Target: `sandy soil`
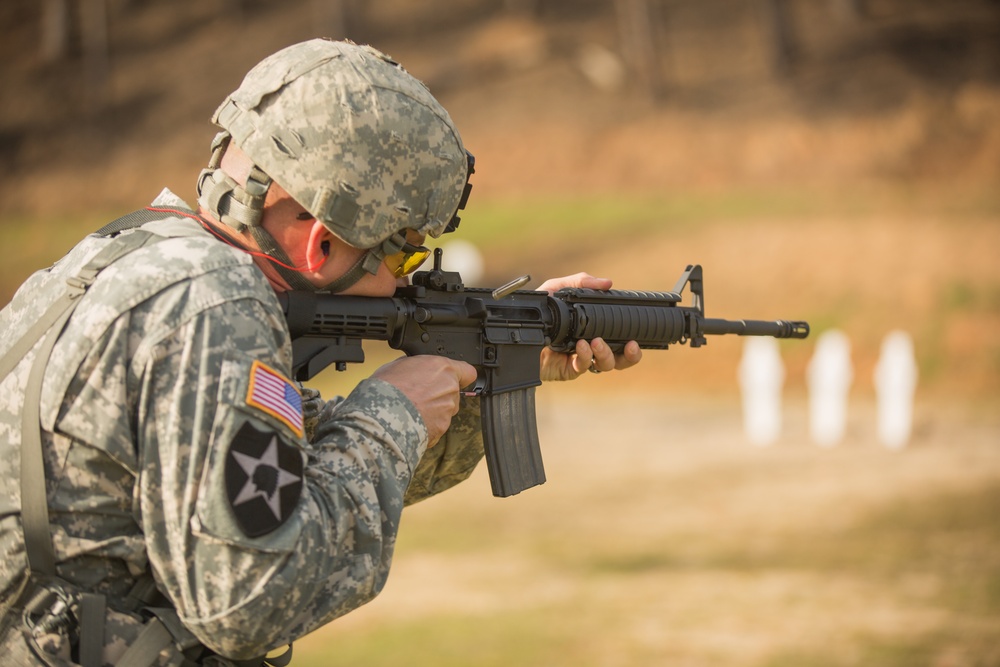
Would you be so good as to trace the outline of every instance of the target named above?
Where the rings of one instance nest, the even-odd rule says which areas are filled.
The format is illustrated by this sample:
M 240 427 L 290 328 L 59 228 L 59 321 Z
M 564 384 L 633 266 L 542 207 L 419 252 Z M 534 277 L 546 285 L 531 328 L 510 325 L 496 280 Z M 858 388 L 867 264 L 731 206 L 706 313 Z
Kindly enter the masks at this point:
M 849 437 L 837 448 L 825 450 L 808 443 L 803 404 L 786 405 L 785 434 L 777 445 L 761 449 L 748 445 L 741 434 L 738 404 L 584 397 L 548 389 L 540 402 L 540 426 L 549 482 L 508 500 L 492 499 L 483 469 L 463 486 L 408 511 L 390 584 L 376 601 L 301 642 L 296 649 L 306 664 L 349 664 L 357 644 L 378 664 L 392 664 L 377 647 L 403 640 L 414 664 L 463 664 L 455 651 L 487 646 L 478 664 L 503 664 L 503 654 L 527 664 L 622 665 L 768 665 L 792 654 L 795 664 L 837 665 L 860 664 L 999 664 L 991 639 L 1000 624 L 995 610 L 970 615 L 947 602 L 952 567 L 972 583 L 998 567 L 991 536 L 967 524 L 952 503 L 962 497 L 987 515 L 1000 485 L 1000 424 L 972 426 L 938 413 L 906 451 L 888 452 L 873 438 L 873 406 L 855 402 Z M 519 653 L 508 642 L 530 645 L 538 638 L 559 650 Z M 445 629 L 455 622 L 478 638 L 463 643 Z M 949 555 L 932 567 L 925 560 L 942 548 Z M 934 506 L 946 514 L 943 524 L 934 522 Z M 888 647 L 885 655 L 867 653 L 873 645 Z M 910 658 L 897 662 L 892 650 Z

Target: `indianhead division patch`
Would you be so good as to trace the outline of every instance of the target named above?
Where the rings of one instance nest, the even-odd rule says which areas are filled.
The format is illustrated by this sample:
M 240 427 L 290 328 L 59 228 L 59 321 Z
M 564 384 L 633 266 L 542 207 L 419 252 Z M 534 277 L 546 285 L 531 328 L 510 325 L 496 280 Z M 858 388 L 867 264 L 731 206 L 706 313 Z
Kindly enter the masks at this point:
M 246 401 L 247 405 L 259 409 L 285 423 L 299 436 L 303 436 L 303 409 L 301 396 L 297 388 L 279 372 L 258 361 L 254 361 L 251 368 L 249 386 Z
M 300 451 L 284 442 L 273 432 L 260 431 L 246 422 L 231 440 L 225 462 L 225 480 L 227 499 L 242 530 L 249 537 L 262 536 L 276 529 L 291 516 L 298 504 L 303 489 L 303 459 Z

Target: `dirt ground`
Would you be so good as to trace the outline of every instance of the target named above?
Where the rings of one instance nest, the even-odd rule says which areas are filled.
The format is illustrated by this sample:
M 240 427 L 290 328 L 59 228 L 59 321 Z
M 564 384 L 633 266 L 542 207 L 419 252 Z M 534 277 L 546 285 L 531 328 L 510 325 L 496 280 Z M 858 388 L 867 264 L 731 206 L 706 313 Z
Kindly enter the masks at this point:
M 738 403 L 589 396 L 548 389 L 539 401 L 540 429 L 549 482 L 509 499 L 493 499 L 483 469 L 462 487 L 409 509 L 400 538 L 395 568 L 384 593 L 371 604 L 303 640 L 296 649 L 304 665 L 532 665 L 630 666 L 675 665 L 880 665 L 999 665 L 1000 609 L 997 605 L 998 535 L 992 524 L 1000 494 L 998 424 L 971 426 L 937 413 L 907 450 L 890 453 L 873 438 L 871 404 L 854 404 L 850 435 L 838 448 L 824 449 L 808 444 L 803 403 L 788 404 L 784 436 L 774 447 L 754 448 L 742 438 Z

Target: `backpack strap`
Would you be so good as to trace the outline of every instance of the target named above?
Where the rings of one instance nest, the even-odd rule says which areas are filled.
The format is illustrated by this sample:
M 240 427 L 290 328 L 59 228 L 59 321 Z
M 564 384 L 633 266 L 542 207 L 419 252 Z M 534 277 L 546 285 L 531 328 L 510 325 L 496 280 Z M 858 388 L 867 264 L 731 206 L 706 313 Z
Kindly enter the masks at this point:
M 40 427 L 40 400 L 45 371 L 51 353 L 69 318 L 101 270 L 122 257 L 160 238 L 148 232 L 137 231 L 114 239 L 73 276 L 66 280 L 66 290 L 45 312 L 0 361 L 0 372 L 4 377 L 43 335 L 43 341 L 37 351 L 27 382 L 22 410 L 21 481 L 22 524 L 25 532 L 26 553 L 32 573 L 50 577 L 55 576 L 55 558 L 51 540 Z
M 115 237 L 73 276 L 67 279 L 65 291 L 11 347 L 0 360 L 1 382 L 42 339 L 29 373 L 22 408 L 20 481 L 21 485 L 21 514 L 26 554 L 30 571 L 28 582 L 20 597 L 22 601 L 37 595 L 35 583 L 57 580 L 48 509 L 40 419 L 41 390 L 49 358 L 67 322 L 88 289 L 102 270 L 123 257 L 164 237 L 137 228 L 149 222 L 163 219 L 164 210 L 139 209 L 102 227 L 96 235 Z M 122 667 L 143 667 L 153 664 L 163 649 L 170 648 L 181 652 L 181 667 L 198 664 L 187 659 L 183 652 L 201 653 L 201 645 L 181 623 L 172 609 L 146 609 L 154 614 L 137 639 L 125 652 L 118 664 Z M 79 660 L 82 667 L 100 667 L 103 662 L 106 604 L 105 595 L 80 592 Z M 241 665 L 286 665 L 291 656 L 290 646 L 286 653 L 269 661 L 264 656 L 235 664 Z M 138 603 L 150 596 L 146 586 L 136 585 L 127 602 Z M 126 230 L 136 230 L 129 234 L 119 235 Z M 188 214 L 178 209 L 179 216 Z
M 38 348 L 27 379 L 22 407 L 20 472 L 21 490 L 21 517 L 25 543 L 25 551 L 30 571 L 28 584 L 23 590 L 21 599 L 32 594 L 31 582 L 50 581 L 56 577 L 55 555 L 51 537 L 40 421 L 40 401 L 45 372 L 51 353 L 69 318 L 100 271 L 127 254 L 162 238 L 142 230 L 115 238 L 74 275 L 66 280 L 66 289 L 0 359 L 0 381 L 33 349 Z M 84 592 L 81 596 L 80 661 L 84 667 L 100 667 L 102 660 L 106 601 L 103 595 Z
M 156 208 L 149 207 L 139 209 L 123 216 L 107 224 L 93 234 L 104 237 L 113 236 L 121 232 L 139 227 L 147 223 L 163 219 L 165 213 L 175 213 L 180 216 L 189 217 L 195 216 L 195 211 L 180 207 Z
M 116 237 L 73 276 L 66 280 L 66 290 L 10 348 L 0 360 L 0 382 L 42 340 L 29 374 L 22 407 L 22 435 L 20 468 L 22 525 L 25 535 L 25 548 L 30 570 L 35 574 L 50 578 L 55 576 L 55 558 L 51 540 L 40 427 L 40 399 L 45 370 L 52 351 L 66 323 L 87 290 L 101 270 L 126 255 L 162 237 L 140 230 L 130 234 Z M 102 236 L 111 236 L 163 217 L 162 213 L 141 209 L 111 222 L 96 233 Z

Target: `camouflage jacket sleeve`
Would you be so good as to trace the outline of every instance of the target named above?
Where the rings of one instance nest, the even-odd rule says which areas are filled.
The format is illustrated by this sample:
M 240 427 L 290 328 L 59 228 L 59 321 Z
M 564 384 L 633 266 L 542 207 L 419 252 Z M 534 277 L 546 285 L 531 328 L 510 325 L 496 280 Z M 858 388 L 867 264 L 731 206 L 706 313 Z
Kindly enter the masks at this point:
M 255 299 L 230 300 L 199 311 L 135 356 L 141 371 L 139 410 L 141 473 L 136 495 L 151 566 L 161 588 L 174 604 L 183 622 L 205 645 L 230 658 L 244 658 L 287 643 L 370 600 L 386 581 L 406 487 L 428 441 L 426 430 L 414 406 L 394 387 L 377 379 L 365 380 L 318 425 L 312 444 L 304 440 L 301 398 L 281 371 L 288 366 L 287 335 L 271 307 Z M 266 394 L 268 385 L 278 394 Z
M 484 455 L 479 402 L 478 398 L 467 398 L 463 397 L 459 413 L 454 417 L 448 430 L 439 442 L 427 450 L 421 458 L 404 497 L 405 504 L 410 505 L 442 492 L 452 487 L 468 478 Z
M 425 451 L 414 472 L 404 498 L 404 505 L 410 505 L 447 490 L 468 478 L 484 455 L 479 400 L 474 398 L 462 397 L 459 413 L 453 418 L 449 429 L 437 444 Z M 336 414 L 335 407 L 342 399 L 338 397 L 326 403 L 316 389 L 302 386 L 306 439 L 312 443 L 319 425 Z

